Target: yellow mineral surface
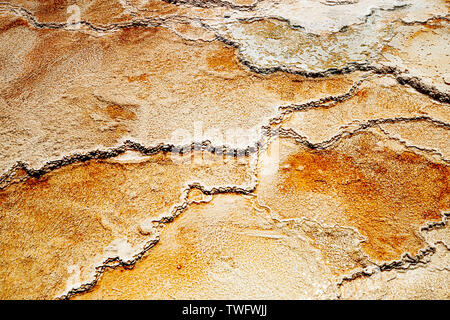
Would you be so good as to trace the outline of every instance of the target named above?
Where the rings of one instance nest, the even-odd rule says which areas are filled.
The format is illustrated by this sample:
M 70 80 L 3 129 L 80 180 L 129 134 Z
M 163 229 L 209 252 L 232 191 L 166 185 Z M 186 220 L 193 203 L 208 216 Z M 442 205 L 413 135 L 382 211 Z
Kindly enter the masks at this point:
M 166 0 L 17 0 L 0 3 L 0 299 L 450 299 L 450 231 L 447 224 L 450 214 L 450 3 L 446 0 L 301 0 Z

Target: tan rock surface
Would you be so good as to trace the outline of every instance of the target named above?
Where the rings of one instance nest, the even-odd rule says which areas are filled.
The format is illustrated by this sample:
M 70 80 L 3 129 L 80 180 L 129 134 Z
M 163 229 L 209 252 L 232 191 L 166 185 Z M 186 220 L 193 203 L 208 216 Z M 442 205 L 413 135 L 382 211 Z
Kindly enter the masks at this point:
M 254 198 L 232 195 L 221 195 L 215 197 L 210 203 L 192 206 L 173 223 L 166 225 L 160 241 L 138 265 L 130 272 L 120 269 L 106 273 L 93 291 L 78 297 L 88 299 L 111 298 L 172 299 L 243 298 L 258 299 L 277 298 L 286 299 L 312 297 L 331 297 L 336 288 L 333 284 L 333 276 L 329 268 L 322 264 L 310 260 L 311 256 L 320 259 L 320 253 L 305 241 L 301 240 L 293 233 L 274 223 L 266 211 L 256 208 Z
M 37 178 L 30 178 L 0 190 L 0 207 L 2 248 L 0 276 L 1 284 L 0 299 L 19 298 L 47 299 L 62 295 L 73 288 L 93 281 L 96 269 L 109 258 L 120 258 L 123 262 L 133 261 L 145 247 L 153 244 L 158 234 L 157 221 L 164 221 L 181 211 L 186 201 L 184 197 L 189 184 L 196 183 L 207 189 L 222 186 L 229 188 L 248 185 L 249 167 L 242 161 L 231 157 L 227 163 L 213 159 L 219 157 L 206 152 L 194 154 L 197 159 L 191 161 L 190 154 L 182 157 L 160 153 L 147 157 L 126 154 L 107 160 L 92 160 L 62 167 Z
M 391 142 L 398 148 L 388 146 L 390 139 L 367 131 L 326 150 L 316 151 L 298 145 L 289 138 L 280 138 L 280 171 L 275 175 L 258 175 L 260 179 L 254 195 L 218 195 L 210 202 L 192 206 L 164 228 L 160 241 L 132 271 L 126 271 L 121 268 L 106 272 L 93 290 L 77 297 L 84 299 L 114 298 L 167 299 L 216 298 L 260 299 L 353 298 L 379 298 L 379 292 L 371 287 L 381 286 L 382 293 L 395 298 L 420 297 L 422 288 L 430 281 L 423 274 L 405 269 L 423 282 L 408 287 L 404 276 L 399 276 L 398 287 L 391 287 L 386 284 L 397 271 L 381 271 L 384 265 L 389 265 L 393 260 L 402 261 L 406 252 L 414 257 L 440 243 L 427 241 L 420 227 L 430 222 L 441 222 L 443 212 L 449 211 L 448 167 L 425 159 L 408 151 L 396 141 Z M 369 279 L 372 292 L 359 291 L 359 287 L 349 289 L 345 279 L 363 270 L 371 270 L 372 274 L 383 274 L 381 278 Z M 446 247 L 438 246 L 430 267 L 425 266 L 427 272 L 446 265 Z M 437 292 L 441 298 L 447 296 L 445 281 Z M 363 277 L 356 277 L 354 282 L 362 282 L 361 288 L 367 287 Z M 410 292 L 400 293 L 405 286 Z M 344 149 L 346 154 L 339 154 L 339 149 Z M 295 193 L 290 189 L 302 189 Z
M 223 144 L 236 145 L 235 141 L 223 141 L 227 130 L 240 130 L 251 134 L 278 113 L 278 106 L 301 103 L 347 92 L 358 78 L 358 74 L 323 79 L 313 79 L 282 73 L 267 75 L 254 74 L 241 65 L 235 55 L 236 49 L 217 41 L 209 42 L 185 40 L 164 27 L 128 28 L 99 37 L 81 33 L 62 30 L 30 29 L 22 19 L 7 18 L 2 36 L 5 43 L 16 43 L 18 34 L 25 33 L 19 53 L 3 52 L 6 67 L 1 78 L 0 106 L 2 110 L 1 141 L 4 150 L 0 156 L 0 167 L 3 171 L 11 167 L 18 158 L 36 168 L 51 160 L 56 160 L 67 154 L 114 146 L 129 138 L 149 147 L 162 142 L 180 144 L 208 140 L 217 145 Z M 16 44 L 8 50 L 15 50 Z M 243 141 L 245 146 L 251 141 Z
M 349 1 L 283 0 L 175 0 L 115 0 L 101 1 L 19 0 L 0 4 L 0 299 L 449 299 L 450 144 L 449 37 L 449 0 L 353 0 Z
M 318 145 L 330 143 L 335 137 L 344 133 L 357 131 L 367 127 L 380 126 L 393 134 L 405 135 L 405 139 L 412 139 L 417 145 L 442 152 L 448 160 L 447 150 L 450 131 L 447 125 L 450 121 L 449 105 L 438 103 L 426 96 L 418 93 L 410 88 L 399 85 L 395 80 L 389 77 L 373 77 L 362 83 L 350 98 L 340 102 L 308 107 L 303 106 L 288 108 L 281 127 L 287 130 L 291 130 L 307 139 L 310 143 Z M 407 128 L 411 128 L 414 133 L 408 134 Z M 423 134 L 417 135 L 417 131 Z M 438 136 L 433 138 L 433 134 Z
M 418 250 L 425 246 L 425 242 L 417 232 L 418 228 L 429 221 L 440 220 L 443 213 L 449 211 L 450 198 L 448 181 L 449 173 L 448 165 L 437 160 L 433 161 L 411 151 L 396 140 L 391 139 L 377 130 L 360 132 L 339 140 L 325 149 L 312 149 L 292 139 L 279 141 L 279 170 L 274 174 L 265 174 L 260 179 L 257 192 L 260 203 L 275 210 L 281 219 L 313 219 L 320 223 L 353 227 L 367 240 L 362 244 L 363 251 L 374 261 L 381 262 L 400 259 L 403 253 L 417 254 Z M 266 155 L 261 158 L 261 164 L 265 163 Z

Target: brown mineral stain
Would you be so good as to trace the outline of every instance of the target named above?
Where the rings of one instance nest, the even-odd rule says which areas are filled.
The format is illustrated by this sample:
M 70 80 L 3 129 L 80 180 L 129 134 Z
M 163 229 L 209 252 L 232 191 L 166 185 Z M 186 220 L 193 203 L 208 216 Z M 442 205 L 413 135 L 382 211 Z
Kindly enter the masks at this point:
M 145 2 L 141 2 L 142 9 L 144 14 L 148 15 L 149 14 L 161 15 L 168 14 L 177 14 L 181 15 L 190 13 L 192 8 L 179 6 L 177 4 L 159 0 L 149 0 Z
M 209 55 L 207 57 L 207 63 L 209 67 L 213 70 L 218 71 L 231 71 L 240 70 L 237 61 L 236 62 L 235 50 L 231 48 L 225 48 L 223 49 L 214 51 Z
M 124 106 L 114 105 L 109 105 L 105 108 L 109 116 L 113 119 L 117 119 L 119 118 L 129 120 L 135 120 L 136 118 L 136 114 Z
M 250 27 L 254 25 L 257 26 L 253 29 L 249 29 L 256 35 L 258 35 L 266 37 L 270 39 L 281 39 L 285 38 L 286 34 L 286 29 L 280 28 L 279 25 L 270 20 L 264 19 L 263 20 L 259 20 L 254 22 L 244 22 L 244 24 Z
M 429 25 L 428 24 L 427 29 L 422 29 L 418 30 L 411 34 L 409 36 L 407 39 L 407 44 L 410 45 L 411 45 L 413 41 L 417 40 L 416 38 L 423 36 L 426 36 L 428 33 L 433 32 L 434 29 L 438 29 L 442 27 L 438 25 Z M 420 39 L 419 40 L 420 42 Z
M 383 46 L 383 47 L 381 51 L 384 53 L 388 53 L 398 55 L 400 54 L 400 50 L 397 49 L 397 48 L 387 45 Z
M 160 30 L 161 29 L 157 27 L 149 28 L 145 28 L 137 26 L 134 26 L 130 27 L 122 28 L 118 36 L 118 38 L 119 42 L 125 44 L 130 45 L 128 44 L 139 43 L 145 37 L 151 37 L 152 35 L 156 35 Z
M 356 93 L 356 95 L 354 96 L 358 97 L 358 102 L 362 101 L 363 100 L 368 98 L 370 94 L 369 90 L 365 88 L 364 88 L 360 90 Z
M 158 88 L 164 85 L 164 94 L 169 90 L 174 92 L 177 101 L 184 101 L 195 102 L 209 105 L 213 102 L 216 107 L 254 102 L 265 101 L 265 107 L 269 104 L 275 105 L 289 101 L 303 101 L 318 96 L 338 95 L 346 92 L 353 83 L 354 79 L 350 76 L 336 76 L 328 78 L 309 79 L 301 76 L 281 72 L 265 75 L 252 72 L 246 67 L 242 65 L 237 57 L 238 50 L 217 41 L 205 43 L 200 42 L 187 44 L 184 40 L 166 29 L 157 27 L 153 28 L 132 27 L 121 30 L 117 36 L 124 52 L 134 52 L 130 44 L 139 44 L 147 51 L 145 59 L 152 59 L 142 67 L 146 72 L 132 76 L 127 77 L 128 82 L 134 82 L 146 87 L 143 91 L 146 95 L 154 97 Z M 161 55 L 156 50 L 166 46 L 166 55 Z M 206 77 L 203 70 L 212 71 Z M 233 92 L 233 97 L 229 96 L 226 92 Z M 227 82 L 220 76 L 226 75 Z M 237 90 L 243 91 L 236 96 Z M 170 73 L 170 78 L 163 76 Z M 239 101 L 233 102 L 237 96 Z
M 356 227 L 367 240 L 363 245 L 363 249 L 371 257 L 382 261 L 398 259 L 406 252 L 414 254 L 426 245 L 417 233 L 420 224 L 441 219 L 441 211 L 450 209 L 450 197 L 448 179 L 450 171 L 448 166 L 433 163 L 418 155 L 406 151 L 399 154 L 387 148 L 380 151 L 375 151 L 377 147 L 370 138 L 362 139 L 362 144 L 358 146 L 357 153 L 347 154 L 342 150 L 305 150 L 288 158 L 281 166 L 281 173 L 283 180 L 280 190 L 285 193 L 294 193 L 308 191 L 336 196 L 344 203 L 344 212 L 336 212 L 343 224 Z
M 5 25 L 0 26 L 0 33 L 2 33 L 14 28 L 23 26 L 28 27 L 29 25 L 27 21 L 23 19 L 19 18 L 16 19 Z
M 38 5 L 32 10 L 34 15 L 40 22 L 61 21 L 65 18 L 66 19 L 72 14 L 67 12 L 67 8 L 71 5 L 76 4 L 76 2 L 71 0 L 70 1 L 66 0 L 47 0 L 45 1 L 39 1 Z
M 140 82 L 147 81 L 149 77 L 149 75 L 144 73 L 145 74 L 141 74 L 136 76 L 127 76 L 127 78 L 129 82 L 133 82 L 140 81 Z
M 436 35 L 440 32 L 444 32 L 442 33 L 448 32 L 448 24 L 443 24 L 441 19 L 435 21 L 426 23 L 423 28 L 417 30 L 406 35 L 405 47 L 407 47 L 400 50 L 400 56 L 407 56 L 410 50 L 416 51 L 416 43 L 425 43 L 430 42 L 430 44 L 435 45 L 433 42 L 435 42 L 437 38 Z M 440 59 L 438 57 L 434 62 L 438 63 Z M 448 59 L 443 61 L 446 63 Z M 442 58 L 445 59 L 443 55 Z
M 237 6 L 251 6 L 256 4 L 258 2 L 255 0 L 234 0 L 230 1 L 230 2 Z
M 65 0 L 47 0 L 45 1 L 40 1 L 41 5 L 41 9 L 40 11 L 48 13 L 57 11 L 63 9 L 67 8 L 68 4 L 69 6 L 69 1 Z M 75 3 L 74 1 L 71 2 Z
M 205 41 L 210 41 L 215 39 L 215 37 L 214 33 L 202 27 L 193 25 L 194 24 L 188 23 L 176 23 L 172 28 L 172 30 L 187 40 L 194 41 L 202 40 Z

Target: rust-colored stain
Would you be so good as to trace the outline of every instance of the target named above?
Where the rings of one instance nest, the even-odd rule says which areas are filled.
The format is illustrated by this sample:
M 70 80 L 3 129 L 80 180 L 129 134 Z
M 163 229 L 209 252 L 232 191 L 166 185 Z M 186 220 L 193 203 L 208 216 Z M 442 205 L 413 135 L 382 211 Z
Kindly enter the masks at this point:
M 228 48 L 223 49 L 215 51 L 206 57 L 208 65 L 211 69 L 218 71 L 224 71 L 235 70 L 239 69 L 237 64 L 235 60 L 236 58 L 234 51 L 234 49 Z
M 71 15 L 67 13 L 67 7 L 71 5 L 76 4 L 76 2 L 71 0 L 47 0 L 45 1 L 39 1 L 38 5 L 34 9 L 34 13 L 40 21 L 58 21 L 66 19 Z
M 363 243 L 364 251 L 374 258 L 381 261 L 399 259 L 403 253 L 408 252 L 413 255 L 426 244 L 418 234 L 418 228 L 427 222 L 441 220 L 441 212 L 450 208 L 449 176 L 450 170 L 448 166 L 430 162 L 422 156 L 406 151 L 398 153 L 384 147 L 382 151 L 376 151 L 377 145 L 369 138 L 364 138 L 358 148 L 356 153 L 348 154 L 342 150 L 333 149 L 327 150 L 306 150 L 290 156 L 285 162 L 280 165 L 283 181 L 280 187 L 280 192 L 291 193 L 310 191 L 335 196 L 345 204 L 342 212 L 336 212 L 344 225 L 356 227 L 363 236 L 367 237 L 367 242 Z
M 32 50 L 28 51 L 25 57 L 24 70 L 14 78 L 14 81 L 5 88 L 1 88 L 0 91 L 5 99 L 13 99 L 21 96 L 30 94 L 33 90 L 32 89 L 50 77 L 54 71 L 54 68 L 61 66 L 65 61 L 70 60 L 70 55 L 64 50 L 69 50 L 72 55 L 83 54 L 82 48 L 70 39 L 70 37 L 66 37 L 62 40 L 56 33 L 51 30 L 40 30 L 42 39 L 36 42 Z M 79 35 L 79 39 L 83 41 L 89 41 L 89 35 Z M 18 23 L 13 26 L 16 27 L 24 23 Z M 67 76 L 65 73 L 63 76 Z
M 129 82 L 133 82 L 140 81 L 140 82 L 147 81 L 149 77 L 149 75 L 147 74 L 139 74 L 141 75 L 133 76 L 127 76 L 127 78 Z
M 64 23 L 75 11 L 69 11 L 68 7 L 72 5 L 78 5 L 80 9 L 80 14 L 84 18 L 92 23 L 103 23 L 108 22 L 112 23 L 121 21 L 125 18 L 131 18 L 126 13 L 124 8 L 119 1 L 107 1 L 95 0 L 89 1 L 89 5 L 87 8 L 83 8 L 79 1 L 71 0 L 43 0 L 36 3 L 30 3 L 30 1 L 16 1 L 18 5 L 20 5 L 32 12 L 39 22 L 59 22 Z
M 74 1 L 62 0 L 47 0 L 43 1 L 39 1 L 41 2 L 40 11 L 44 13 L 51 13 L 56 11 L 65 9 L 71 2 L 75 3 Z
M 132 111 L 128 109 L 124 106 L 116 105 L 109 105 L 105 108 L 109 116 L 113 119 L 117 119 L 134 120 L 136 119 L 136 114 Z
M 170 214 L 172 206 L 179 203 L 186 181 L 194 180 L 208 184 L 217 184 L 227 180 L 230 184 L 245 180 L 246 166 L 232 159 L 226 163 L 222 161 L 212 161 L 208 167 L 190 162 L 176 163 L 168 153 L 161 152 L 151 156 L 129 162 L 122 162 L 118 160 L 91 160 L 61 167 L 38 178 L 29 178 L 24 181 L 11 184 L 0 191 L 0 233 L 2 240 L 2 253 L 0 263 L 4 266 L 0 271 L 0 279 L 9 283 L 8 288 L 0 291 L 0 299 L 27 297 L 42 299 L 54 298 L 57 294 L 62 295 L 68 279 L 71 275 L 68 268 L 74 265 L 90 273 L 94 267 L 90 263 L 102 264 L 103 260 L 98 257 L 113 240 L 126 238 L 130 245 L 139 247 L 146 238 L 138 232 L 140 224 L 149 219 L 155 219 L 162 214 Z M 171 265 L 182 265 L 184 274 L 190 273 L 187 263 L 175 257 Z M 205 157 L 214 158 L 213 154 L 208 153 Z M 187 229 L 185 237 L 190 237 Z M 178 241 L 185 242 L 184 238 Z
M 17 18 L 4 25 L 0 25 L 0 33 L 2 33 L 14 28 L 21 27 L 23 26 L 28 28 L 29 24 L 26 20 L 18 18 Z
M 137 26 L 133 26 L 131 27 L 127 27 L 122 29 L 118 35 L 117 40 L 124 45 L 137 44 L 144 39 L 143 38 L 147 37 L 151 37 L 156 35 L 160 32 L 162 31 L 160 27 L 155 27 L 145 28 Z
M 359 89 L 355 96 L 357 97 L 358 102 L 361 102 L 368 98 L 370 95 L 370 91 L 368 89 L 364 88 L 360 90 Z

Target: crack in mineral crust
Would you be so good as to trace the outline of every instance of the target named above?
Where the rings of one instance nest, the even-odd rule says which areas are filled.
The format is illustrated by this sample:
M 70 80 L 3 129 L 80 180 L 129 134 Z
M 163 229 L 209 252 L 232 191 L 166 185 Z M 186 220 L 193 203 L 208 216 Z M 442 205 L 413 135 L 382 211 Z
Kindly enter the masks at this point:
M 204 298 L 359 299 L 363 298 L 448 299 L 448 274 L 449 156 L 448 1 L 398 1 L 368 0 L 350 1 L 232 0 L 190 1 L 76 1 L 82 17 L 77 30 L 68 22 L 70 1 L 26 1 L 0 2 L 0 145 L 0 233 L 1 242 L 0 299 Z M 223 132 L 232 127 L 254 131 L 249 138 L 228 140 L 209 127 Z M 182 140 L 171 133 L 184 128 Z

